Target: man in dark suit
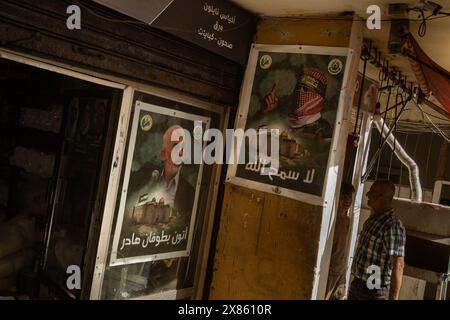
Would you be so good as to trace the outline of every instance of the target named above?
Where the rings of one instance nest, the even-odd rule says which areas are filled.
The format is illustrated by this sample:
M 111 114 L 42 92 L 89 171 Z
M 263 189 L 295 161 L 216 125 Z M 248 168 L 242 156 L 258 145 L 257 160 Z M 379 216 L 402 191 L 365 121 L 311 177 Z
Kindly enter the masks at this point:
M 182 135 L 178 141 L 172 141 L 171 137 L 173 132 L 178 129 L 182 129 L 180 125 L 175 125 L 168 128 L 163 135 L 163 142 L 160 157 L 163 163 L 163 167 L 159 167 L 149 162 L 145 163 L 138 171 L 131 171 L 129 192 L 140 192 L 140 197 L 142 202 L 151 200 L 155 197 L 154 202 L 168 204 L 174 211 L 179 226 L 186 226 L 190 225 L 195 195 L 195 187 L 191 185 L 183 175 L 183 163 L 176 164 L 172 158 L 172 151 L 176 145 L 183 142 L 184 136 Z M 176 289 L 178 278 L 184 275 L 178 272 L 182 259 L 176 257 L 175 259 L 157 260 L 146 264 L 146 269 L 149 273 L 148 278 L 147 290 L 163 290 Z M 141 230 L 145 230 L 146 226 L 143 225 Z M 187 263 L 187 259 L 183 259 L 184 263 Z M 182 157 L 181 152 L 178 156 Z
M 147 161 L 139 170 L 131 172 L 130 181 L 132 181 L 129 192 L 134 192 L 142 189 L 140 198 L 150 197 L 149 198 L 157 197 L 155 202 L 167 204 L 174 210 L 175 214 L 181 218 L 190 219 L 194 202 L 195 193 L 195 189 L 186 179 L 183 175 L 182 163 L 176 164 L 172 158 L 172 151 L 177 144 L 183 143 L 184 135 L 177 141 L 172 141 L 171 137 L 173 132 L 178 129 L 183 129 L 178 125 L 173 125 L 166 130 L 163 136 L 163 143 L 160 155 L 163 164 L 162 169 Z

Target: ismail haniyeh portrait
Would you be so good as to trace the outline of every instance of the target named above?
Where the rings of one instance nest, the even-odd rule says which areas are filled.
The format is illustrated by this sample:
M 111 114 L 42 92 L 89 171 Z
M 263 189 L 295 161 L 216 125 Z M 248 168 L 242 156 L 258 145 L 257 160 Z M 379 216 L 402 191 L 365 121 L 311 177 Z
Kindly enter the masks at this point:
M 194 164 L 177 161 L 172 154 L 177 151 L 178 159 L 183 159 L 183 152 L 191 152 L 190 147 L 192 143 L 193 132 L 208 130 L 209 118 L 199 116 L 137 101 L 130 136 L 121 198 L 114 236 L 110 265 L 120 265 L 180 257 L 189 255 L 196 214 L 196 206 L 199 194 L 197 186 L 201 180 L 202 164 Z

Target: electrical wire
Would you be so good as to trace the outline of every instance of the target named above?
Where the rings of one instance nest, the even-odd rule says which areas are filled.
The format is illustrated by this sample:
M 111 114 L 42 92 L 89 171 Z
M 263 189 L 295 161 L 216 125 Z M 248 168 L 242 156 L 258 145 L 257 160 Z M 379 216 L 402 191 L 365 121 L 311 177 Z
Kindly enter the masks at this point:
M 427 114 L 423 112 L 423 110 L 420 106 L 419 104 L 415 103 L 416 105 L 422 112 L 428 120 L 430 124 L 431 124 L 433 128 L 430 127 L 434 132 L 442 136 L 447 142 L 448 143 L 450 143 L 450 139 L 431 119 Z M 433 130 L 436 129 L 436 131 Z
M 425 15 L 423 10 L 420 10 L 421 15 L 422 19 L 421 24 L 419 26 L 418 30 L 418 34 L 420 37 L 424 37 L 426 33 L 426 20 Z
M 449 136 L 446 135 L 444 131 L 439 128 L 439 126 L 434 123 L 428 115 L 428 114 L 425 113 L 420 105 L 416 103 L 416 105 L 422 113 L 422 118 L 425 114 L 425 116 L 428 120 L 428 122 L 433 126 L 429 128 L 435 133 L 438 134 L 444 138 L 447 142 L 450 142 L 450 140 Z
M 427 24 L 426 24 L 428 20 L 432 20 L 430 19 L 433 15 L 434 17 L 434 14 L 430 14 L 426 19 L 422 10 L 422 21 L 420 25 L 419 26 L 418 33 L 419 37 L 424 37 L 426 34 L 427 28 Z
M 426 164 L 426 168 L 429 168 L 429 163 L 430 157 L 433 141 L 433 136 L 434 135 L 430 134 L 430 143 L 428 145 L 428 150 Z M 425 181 L 428 181 L 428 170 L 425 170 Z
M 400 160 L 400 176 L 399 181 L 401 185 L 402 179 L 402 174 L 403 168 L 404 166 L 402 162 Z M 407 143 L 409 134 L 407 132 L 405 135 L 405 141 L 402 146 L 403 146 L 404 149 L 407 149 Z M 400 193 L 400 188 L 399 191 Z
M 435 128 L 431 129 L 428 123 L 424 121 L 422 122 L 416 122 L 405 120 L 400 120 L 397 125 L 398 127 L 396 132 L 403 133 L 419 134 L 426 133 L 435 132 L 436 130 Z M 444 135 L 450 135 L 450 125 L 446 124 L 435 124 L 439 129 L 440 130 L 446 134 Z M 388 120 L 387 123 L 389 126 L 392 122 L 392 120 Z
M 427 21 L 429 21 L 444 18 L 450 16 L 450 14 L 445 12 L 440 12 L 436 14 L 432 13 L 426 17 L 425 16 L 425 10 L 420 8 L 413 8 L 409 10 L 412 11 L 417 11 L 420 13 L 420 17 L 416 20 L 415 21 L 419 21 L 421 22 L 418 29 L 418 33 L 419 37 L 423 37 L 426 35 L 427 29 Z M 408 20 L 410 21 L 414 21 L 415 20 Z
M 450 13 L 442 13 L 442 12 L 438 14 L 439 16 L 428 19 L 429 20 L 433 20 L 449 17 L 450 15 Z
M 442 118 L 438 116 L 434 115 L 423 110 L 422 111 L 422 112 L 430 116 L 440 120 L 450 122 L 450 119 L 446 118 Z
M 390 157 L 388 173 L 388 181 L 390 178 L 391 170 L 393 158 L 393 156 L 395 152 L 395 144 L 396 138 L 394 141 L 394 150 L 393 148 L 390 152 Z M 379 158 L 381 158 L 381 154 L 383 153 L 380 153 Z M 394 133 L 394 137 L 396 136 Z

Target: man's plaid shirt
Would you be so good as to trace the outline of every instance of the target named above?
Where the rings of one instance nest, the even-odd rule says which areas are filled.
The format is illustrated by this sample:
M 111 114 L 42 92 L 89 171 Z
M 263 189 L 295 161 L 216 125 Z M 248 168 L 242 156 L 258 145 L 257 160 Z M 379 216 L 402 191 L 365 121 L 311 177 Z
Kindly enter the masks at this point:
M 399 219 L 393 215 L 393 209 L 382 214 L 372 214 L 366 221 L 360 234 L 357 248 L 352 267 L 352 274 L 356 277 L 362 280 L 367 281 L 371 274 L 367 272 L 368 267 L 374 265 L 380 267 L 381 275 L 381 286 L 389 286 L 391 278 L 392 268 L 390 260 L 390 256 L 404 256 L 405 252 L 406 233 L 403 225 Z

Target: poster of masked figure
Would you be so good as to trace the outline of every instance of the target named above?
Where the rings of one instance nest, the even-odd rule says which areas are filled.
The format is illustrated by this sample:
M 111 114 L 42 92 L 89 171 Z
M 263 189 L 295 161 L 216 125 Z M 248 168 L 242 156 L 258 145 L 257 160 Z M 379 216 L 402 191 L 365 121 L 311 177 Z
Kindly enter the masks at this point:
M 195 223 L 197 202 L 199 196 L 197 187 L 201 181 L 202 164 L 194 164 L 194 160 L 186 163 L 186 155 L 191 152 L 193 134 L 207 130 L 210 122 L 209 118 L 191 114 L 137 101 L 132 125 L 118 215 L 115 228 L 110 263 L 113 266 L 180 257 L 189 255 Z
M 311 47 L 285 46 L 254 45 L 247 70 L 239 112 L 241 118 L 238 125 L 247 130 L 252 128 L 258 132 L 266 128 L 270 135 L 277 134 L 279 143 L 279 161 L 277 170 L 270 169 L 268 174 L 261 174 L 265 165 L 260 158 L 252 163 L 246 155 L 246 164 L 241 163 L 231 168 L 227 177 L 234 176 L 240 179 L 273 186 L 293 191 L 322 198 L 339 106 L 343 103 L 341 93 L 347 72 L 347 59 L 348 49 L 344 48 Z M 271 137 L 266 137 L 269 143 Z M 248 154 L 248 148 L 244 151 Z M 278 130 L 275 134 L 273 129 Z

